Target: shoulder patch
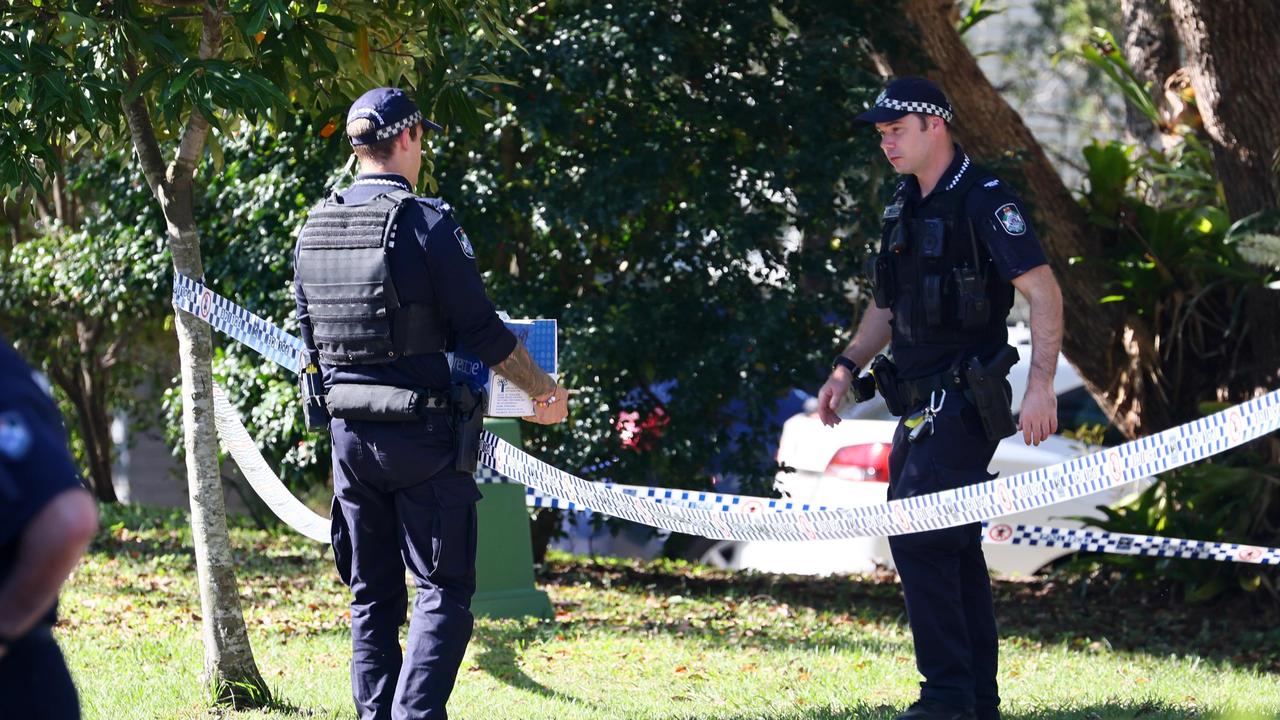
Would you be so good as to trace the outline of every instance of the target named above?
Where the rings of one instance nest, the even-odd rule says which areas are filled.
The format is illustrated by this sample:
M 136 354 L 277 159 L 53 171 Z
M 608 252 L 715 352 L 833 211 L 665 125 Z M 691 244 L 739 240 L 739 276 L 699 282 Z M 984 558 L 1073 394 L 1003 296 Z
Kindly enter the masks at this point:
M 454 236 L 458 243 L 464 255 L 471 259 L 475 260 L 474 249 L 465 232 L 461 226 L 457 226 L 454 232 Z
M 998 208 L 994 213 L 997 219 L 1009 235 L 1017 236 L 1025 233 L 1027 228 L 1027 223 L 1014 203 L 1006 203 Z
M 32 442 L 31 432 L 22 416 L 16 411 L 11 411 L 0 414 L 0 456 L 12 461 L 21 460 L 26 454 Z

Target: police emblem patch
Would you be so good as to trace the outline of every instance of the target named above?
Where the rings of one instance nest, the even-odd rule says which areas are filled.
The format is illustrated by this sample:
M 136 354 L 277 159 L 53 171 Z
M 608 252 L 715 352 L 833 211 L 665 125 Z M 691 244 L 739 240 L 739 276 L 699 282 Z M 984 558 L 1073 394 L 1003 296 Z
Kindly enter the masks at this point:
M 17 461 L 24 457 L 32 442 L 31 433 L 24 420 L 16 411 L 11 411 L 0 414 L 0 455 L 5 457 L 12 461 Z
M 475 258 L 474 249 L 465 232 L 461 227 L 455 229 L 454 235 L 458 242 L 464 254 L 469 258 L 473 259 Z
M 1020 235 L 1024 234 L 1027 228 L 1026 222 L 1014 203 L 1007 203 L 996 210 L 994 214 L 1009 235 Z

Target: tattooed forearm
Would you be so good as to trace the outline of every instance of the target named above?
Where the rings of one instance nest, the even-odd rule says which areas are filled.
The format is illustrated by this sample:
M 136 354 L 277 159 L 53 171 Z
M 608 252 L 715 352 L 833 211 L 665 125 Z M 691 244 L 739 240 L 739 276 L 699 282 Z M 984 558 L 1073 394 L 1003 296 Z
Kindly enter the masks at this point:
M 517 342 L 516 347 L 508 357 L 494 367 L 495 371 L 513 382 L 532 397 L 540 397 L 553 391 L 556 386 L 555 381 L 535 363 L 522 342 Z

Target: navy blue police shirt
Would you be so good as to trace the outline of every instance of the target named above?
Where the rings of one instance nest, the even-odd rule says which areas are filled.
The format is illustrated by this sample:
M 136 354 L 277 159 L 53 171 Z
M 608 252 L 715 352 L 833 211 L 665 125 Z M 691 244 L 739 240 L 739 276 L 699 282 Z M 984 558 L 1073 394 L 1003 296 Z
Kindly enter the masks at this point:
M 428 213 L 435 219 L 438 210 L 415 201 L 403 206 L 398 217 L 393 246 L 389 250 L 389 270 L 402 304 L 425 303 L 437 305 L 449 338 L 491 367 L 506 359 L 515 348 L 517 340 L 500 319 L 485 292 L 470 241 L 445 204 L 438 205 L 444 212 L 434 225 L 428 223 Z M 402 387 L 421 387 L 443 390 L 450 386 L 450 370 L 443 352 L 402 357 L 388 363 L 323 367 L 327 387 L 337 383 L 387 384 Z M 361 204 L 393 190 L 413 191 L 403 176 L 391 173 L 360 173 L 354 184 L 338 193 L 346 204 Z M 303 340 L 308 348 L 315 348 L 305 295 L 295 274 L 295 296 Z
M 61 493 L 83 487 L 78 471 L 67 448 L 66 436 L 61 416 L 54 402 L 36 381 L 32 370 L 4 339 L 0 336 L 0 583 L 4 582 L 12 571 L 24 530 L 36 515 Z M 55 610 L 51 608 L 45 620 L 54 622 Z
M 1048 263 L 1022 204 L 1004 182 L 975 166 L 959 145 L 955 145 L 955 157 L 929 195 L 922 198 L 919 184 L 915 175 L 906 175 L 895 192 L 893 201 L 902 200 L 901 221 L 911 218 L 947 193 L 963 191 L 958 186 L 968 173 L 978 173 L 978 181 L 970 186 L 963 202 L 963 217 L 957 220 L 971 219 L 981 244 L 991 256 L 992 264 L 1002 282 L 1007 283 L 1038 266 Z M 953 349 L 893 342 L 891 346 L 895 365 L 901 378 L 919 378 L 947 371 L 957 359 Z M 984 356 L 998 348 L 971 348 Z M 997 345 L 1008 342 L 1005 329 Z M 996 304 L 1006 315 L 1009 308 Z

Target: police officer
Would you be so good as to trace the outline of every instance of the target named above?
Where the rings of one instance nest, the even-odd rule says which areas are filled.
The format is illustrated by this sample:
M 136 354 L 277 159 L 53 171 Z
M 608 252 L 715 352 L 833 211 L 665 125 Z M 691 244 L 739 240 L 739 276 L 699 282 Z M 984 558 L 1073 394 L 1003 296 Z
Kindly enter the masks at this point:
M 352 694 L 361 720 L 447 718 L 446 705 L 474 625 L 469 603 L 475 590 L 476 502 L 480 496 L 473 478 L 474 450 L 458 451 L 468 427 L 473 442 L 484 410 L 468 390 L 452 386 L 445 352 L 459 345 L 533 396 L 536 414 L 524 419 L 548 425 L 566 419 L 568 393 L 534 363 L 526 349 L 500 320 L 485 293 L 471 242 L 445 202 L 412 194 L 421 166 L 423 132 L 441 128 L 425 118 L 402 90 L 381 87 L 365 93 L 349 109 L 346 131 L 361 169 L 353 184 L 325 199 L 310 212 L 295 249 L 295 294 L 302 335 L 308 352 L 309 415 L 324 405 L 332 416 L 334 499 L 332 507 L 332 540 L 338 572 L 352 592 Z M 398 636 L 407 608 L 406 567 L 417 586 L 404 656 Z M 322 374 L 323 389 L 313 382 Z
M 62 421 L 56 406 L 15 351 L 0 336 L 0 695 L 4 717 L 67 719 L 79 718 L 78 695 L 52 632 L 59 589 L 76 564 L 97 529 L 96 505 L 82 484 L 67 447 Z
M 1019 422 L 1024 442 L 1036 445 L 1056 430 L 1056 401 L 1051 384 L 1061 343 L 1062 319 L 1060 290 L 1019 201 L 1002 181 L 973 163 L 951 136 L 952 107 L 940 88 L 922 77 L 905 77 L 891 82 L 858 121 L 876 126 L 884 154 L 902 179 L 884 212 L 882 241 L 870 264 L 875 296 L 819 394 L 819 413 L 825 425 L 839 424 L 838 408 L 853 399 L 866 399 L 871 381 L 900 419 L 891 450 L 889 498 L 902 499 L 990 480 L 987 468 L 1000 439 L 1017 431 L 1010 412 L 1006 374 L 1017 354 L 1007 343 L 1007 320 L 1015 288 L 1029 300 L 1033 358 Z M 924 678 L 919 699 L 897 720 L 991 720 L 998 718 L 997 635 L 988 573 L 980 544 L 980 524 L 891 537 L 890 546 L 903 588 L 920 673 Z M 888 343 L 892 358 L 874 356 Z M 870 363 L 871 377 L 860 374 Z

